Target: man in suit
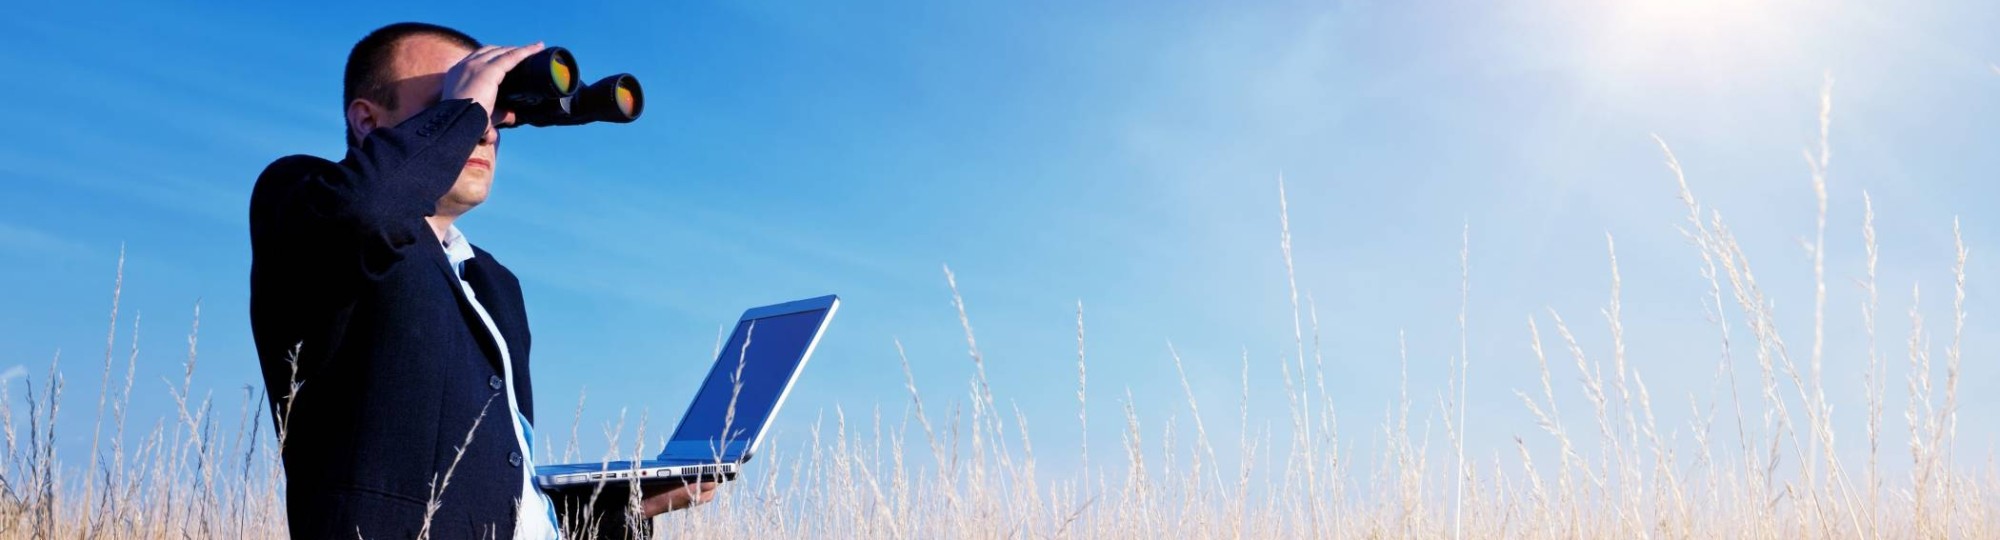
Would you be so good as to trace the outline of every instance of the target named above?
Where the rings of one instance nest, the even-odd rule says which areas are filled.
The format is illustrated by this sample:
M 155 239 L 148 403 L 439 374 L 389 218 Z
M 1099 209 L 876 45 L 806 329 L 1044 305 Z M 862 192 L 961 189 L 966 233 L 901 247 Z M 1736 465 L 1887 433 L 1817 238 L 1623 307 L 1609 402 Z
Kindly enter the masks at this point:
M 498 165 L 499 128 L 513 124 L 513 113 L 495 109 L 497 86 L 510 69 L 543 46 L 487 47 L 455 29 L 405 22 L 378 29 L 356 44 L 347 61 L 343 96 L 349 148 L 339 163 L 300 154 L 273 161 L 257 180 L 250 203 L 252 326 L 283 452 L 290 531 L 297 538 L 552 538 L 559 525 L 595 527 L 603 538 L 645 533 L 649 516 L 712 499 L 714 483 L 642 493 L 633 509 L 625 496 L 551 500 L 532 485 L 534 407 L 529 363 L 531 337 L 518 281 L 493 255 L 470 244 L 455 222 L 486 199 Z

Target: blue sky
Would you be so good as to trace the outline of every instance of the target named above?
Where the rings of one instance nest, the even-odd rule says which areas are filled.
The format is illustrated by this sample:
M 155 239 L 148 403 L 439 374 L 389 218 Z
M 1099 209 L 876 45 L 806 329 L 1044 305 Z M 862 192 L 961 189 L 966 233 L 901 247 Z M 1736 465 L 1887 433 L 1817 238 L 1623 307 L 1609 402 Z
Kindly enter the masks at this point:
M 893 340 L 901 340 L 934 411 L 962 399 L 971 365 L 940 265 L 956 271 L 994 389 L 1028 417 L 1044 463 L 1075 447 L 1075 303 L 1083 301 L 1088 333 L 1093 447 L 1112 448 L 1127 388 L 1150 431 L 1189 412 L 1167 350 L 1180 350 L 1195 394 L 1220 439 L 1231 440 L 1243 355 L 1251 359 L 1253 429 L 1284 433 L 1280 363 L 1294 349 L 1286 273 L 1279 253 L 1278 181 L 1288 190 L 1299 287 L 1318 302 L 1330 387 L 1359 450 L 1396 394 L 1398 332 L 1408 336 L 1411 385 L 1423 414 L 1456 352 L 1461 227 L 1471 228 L 1469 437 L 1480 456 L 1539 433 L 1512 393 L 1537 386 L 1526 318 L 1554 309 L 1597 358 L 1609 351 L 1599 311 L 1609 292 L 1605 234 L 1617 237 L 1624 287 L 1629 361 L 1645 376 L 1666 423 L 1709 394 L 1720 347 L 1701 307 L 1699 257 L 1677 230 L 1685 214 L 1651 133 L 1675 146 L 1698 197 L 1725 213 L 1777 305 L 1787 342 L 1810 342 L 1812 198 L 1802 151 L 1818 139 L 1818 94 L 1829 73 L 1834 80 L 1828 274 L 1828 381 L 1836 415 L 1860 411 L 1860 193 L 1872 194 L 1881 235 L 1882 347 L 1901 377 L 1911 284 L 1921 282 L 1939 351 L 1946 340 L 1952 217 L 1962 217 L 1971 252 L 1964 418 L 1989 418 L 2000 411 L 1987 254 L 2000 253 L 2000 225 L 1987 212 L 2000 168 L 2000 6 L 1987 2 L 646 3 L 588 8 L 547 4 L 207 4 L 201 7 L 66 2 L 11 7 L 0 24 L 0 85 L 10 129 L 0 130 L 0 365 L 23 365 L 38 378 L 61 349 L 72 402 L 63 410 L 86 426 L 100 370 L 110 291 L 120 245 L 126 250 L 121 363 L 134 313 L 143 313 L 138 399 L 163 403 L 201 303 L 199 385 L 232 411 L 257 372 L 247 321 L 247 210 L 251 181 L 274 158 L 342 152 L 338 78 L 347 48 L 370 29 L 399 19 L 458 26 L 491 44 L 542 41 L 571 48 L 588 78 L 624 71 L 640 76 L 651 100 L 638 124 L 509 131 L 492 198 L 460 223 L 522 278 L 538 348 L 533 352 L 544 431 L 567 431 L 575 397 L 588 388 L 584 448 L 602 448 L 592 433 L 622 407 L 668 430 L 710 361 L 717 330 L 746 307 L 835 292 L 847 302 L 776 425 L 794 437 L 835 407 L 897 423 L 907 403 Z M 1985 453 L 1994 430 L 1967 420 L 1960 441 Z M 1892 384 L 1890 431 L 1900 429 L 1900 377 Z M 1842 441 L 1857 441 L 1860 424 L 1842 415 Z

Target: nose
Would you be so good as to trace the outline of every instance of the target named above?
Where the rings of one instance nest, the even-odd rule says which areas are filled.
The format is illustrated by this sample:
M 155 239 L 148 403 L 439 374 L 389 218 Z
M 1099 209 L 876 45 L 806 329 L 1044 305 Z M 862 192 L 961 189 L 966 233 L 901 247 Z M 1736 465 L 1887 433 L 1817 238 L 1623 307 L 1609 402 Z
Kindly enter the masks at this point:
M 516 121 L 515 113 L 510 110 L 501 110 L 491 115 L 487 129 L 479 142 L 483 145 L 498 145 L 500 138 L 498 128 L 514 126 Z

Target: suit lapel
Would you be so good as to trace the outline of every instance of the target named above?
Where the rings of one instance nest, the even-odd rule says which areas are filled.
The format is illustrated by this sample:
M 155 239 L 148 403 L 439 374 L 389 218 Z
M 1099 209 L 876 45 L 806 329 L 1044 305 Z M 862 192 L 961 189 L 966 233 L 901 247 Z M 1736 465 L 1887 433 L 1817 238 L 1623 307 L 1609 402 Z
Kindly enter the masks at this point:
M 465 263 L 464 272 L 466 281 L 487 313 L 493 320 L 497 328 L 509 344 L 510 354 L 517 348 L 521 328 L 519 322 L 520 307 L 503 282 L 506 278 L 503 270 L 486 254 L 482 252 Z
M 498 373 L 502 370 L 500 349 L 492 334 L 487 328 L 461 285 L 459 276 L 453 269 L 444 250 L 440 248 L 432 259 L 451 292 L 469 331 L 480 345 L 492 368 Z M 469 274 L 477 258 L 465 262 Z
M 468 284 L 505 341 L 514 382 L 514 389 L 522 414 L 532 421 L 533 411 L 528 353 L 531 339 L 517 281 L 495 258 L 474 246 L 476 256 L 465 263 L 464 273 Z

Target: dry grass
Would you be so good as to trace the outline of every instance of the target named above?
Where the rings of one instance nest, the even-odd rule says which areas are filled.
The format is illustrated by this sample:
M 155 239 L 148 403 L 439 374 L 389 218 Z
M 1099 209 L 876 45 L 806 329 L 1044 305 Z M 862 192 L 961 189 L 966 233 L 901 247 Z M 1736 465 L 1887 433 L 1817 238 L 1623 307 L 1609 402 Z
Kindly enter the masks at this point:
M 1958 238 L 1949 331 L 1942 369 L 1935 364 L 1922 311 L 1911 307 L 1906 362 L 1893 362 L 1878 349 L 1877 247 L 1872 202 L 1864 196 L 1865 300 L 1859 309 L 1866 332 L 1866 463 L 1847 462 L 1836 449 L 1836 424 L 1823 379 L 1826 319 L 1825 280 L 1829 91 L 1822 95 L 1821 145 L 1806 154 L 1819 215 L 1810 245 L 1815 296 L 1810 352 L 1797 359 L 1778 328 L 1776 311 L 1722 215 L 1697 201 L 1665 140 L 1659 142 L 1688 212 L 1684 228 L 1708 285 L 1703 302 L 1721 344 L 1713 396 L 1689 398 L 1689 424 L 1661 427 L 1642 371 L 1627 363 L 1616 242 L 1605 239 L 1611 279 L 1604 316 L 1610 350 L 1593 352 L 1579 343 L 1576 331 L 1556 310 L 1528 316 L 1526 330 L 1541 387 L 1516 393 L 1542 432 L 1514 437 L 1515 462 L 1468 460 L 1465 431 L 1470 362 L 1464 331 L 1471 278 L 1469 226 L 1461 250 L 1460 348 L 1434 416 L 1413 418 L 1408 383 L 1377 431 L 1376 454 L 1356 458 L 1341 441 L 1335 397 L 1326 387 L 1316 303 L 1294 281 L 1288 207 L 1280 178 L 1280 246 L 1290 286 L 1295 347 L 1277 366 L 1284 378 L 1291 428 L 1281 437 L 1250 430 L 1250 355 L 1243 355 L 1237 462 L 1220 460 L 1177 349 L 1165 345 L 1189 407 L 1185 412 L 1141 411 L 1125 395 L 1122 463 L 1082 446 L 1080 475 L 1042 478 L 1024 414 L 999 409 L 955 274 L 944 269 L 975 375 L 947 413 L 926 404 L 898 342 L 910 402 L 903 423 L 851 423 L 845 410 L 832 410 L 832 426 L 816 425 L 797 453 L 770 451 L 714 503 L 659 518 L 663 534 L 702 537 L 1060 538 L 2000 538 L 2000 473 L 1967 469 L 1955 452 L 1967 251 Z M 57 456 L 57 414 L 65 387 L 56 360 L 44 376 L 1 387 L 0 537 L 231 538 L 283 535 L 282 471 L 276 458 L 286 425 L 266 433 L 263 396 L 246 389 L 235 417 L 218 417 L 214 396 L 191 389 L 197 332 L 190 331 L 183 380 L 169 391 L 177 408 L 128 445 L 126 429 L 138 348 L 136 316 L 120 382 L 116 350 L 121 260 L 89 457 Z M 1077 303 L 1077 425 L 1089 431 L 1084 309 Z M 1902 366 L 1906 434 L 1884 431 L 1892 368 Z M 1443 421 L 1449 460 L 1435 467 L 1425 425 Z M 1526 360 L 1488 351 L 1480 370 L 1528 369 Z M 1558 377 L 1575 377 L 1584 403 L 1558 403 Z M 644 452 L 645 434 L 621 446 L 618 426 L 607 429 L 610 448 Z M 1553 367 L 1544 347 L 1547 328 L 1569 358 Z M 1883 474 L 1884 460 L 1908 459 L 1908 476 Z M 1754 360 L 1755 382 L 1737 381 L 1739 359 Z M 905 436 L 922 436 L 926 457 L 913 456 Z M 448 502 L 449 471 L 436 484 Z M 564 459 L 576 457 L 574 426 Z

